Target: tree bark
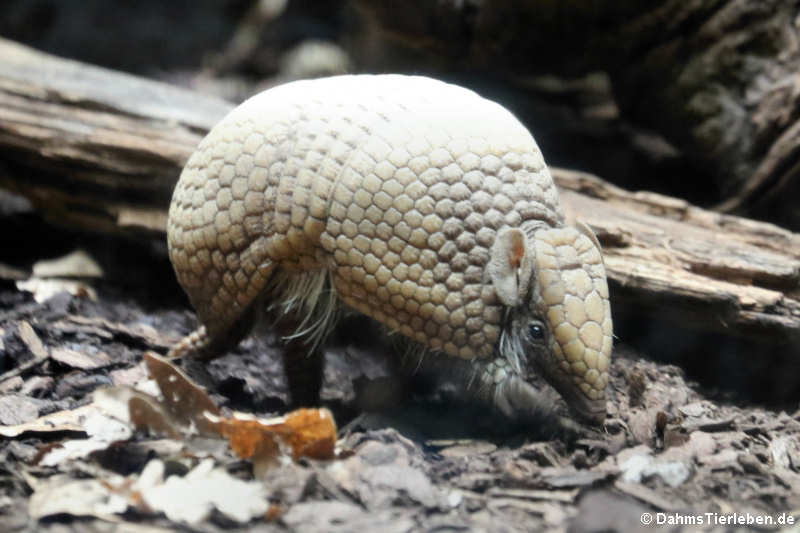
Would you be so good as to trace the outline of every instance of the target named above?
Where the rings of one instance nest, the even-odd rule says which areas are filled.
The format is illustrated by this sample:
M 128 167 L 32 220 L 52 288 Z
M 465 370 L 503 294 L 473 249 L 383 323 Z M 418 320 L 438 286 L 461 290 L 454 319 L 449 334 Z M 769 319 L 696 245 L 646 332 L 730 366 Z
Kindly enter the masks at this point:
M 0 41 L 0 56 L 9 59 L 0 64 L 0 149 L 6 162 L 0 169 L 0 186 L 28 197 L 45 216 L 57 224 L 104 232 L 163 237 L 170 194 L 182 166 L 202 136 L 233 105 L 184 90 L 122 74 L 48 56 L 5 41 Z M 783 342 L 800 340 L 800 236 L 772 225 L 696 208 L 681 200 L 646 192 L 632 193 L 613 186 L 592 175 L 553 168 L 568 218 L 584 220 L 595 230 L 603 247 L 616 312 L 634 303 L 667 314 L 682 327 Z
M 45 216 L 58 223 L 99 231 L 136 233 L 142 230 L 164 232 L 165 213 L 179 170 L 207 130 L 232 108 L 232 104 L 138 77 L 47 55 L 0 38 L 0 148 L 4 155 L 0 163 L 0 186 L 26 196 Z
M 610 75 L 618 105 L 626 118 L 662 134 L 715 182 L 721 209 L 734 212 L 748 213 L 800 230 L 800 206 L 785 199 L 800 197 L 800 91 L 796 76 L 800 66 L 799 2 L 783 0 L 679 0 L 595 2 L 572 0 L 466 0 L 391 2 L 383 0 L 357 0 L 358 7 L 391 38 L 444 59 L 446 65 L 486 69 L 507 76 L 549 73 L 572 76 L 600 70 Z

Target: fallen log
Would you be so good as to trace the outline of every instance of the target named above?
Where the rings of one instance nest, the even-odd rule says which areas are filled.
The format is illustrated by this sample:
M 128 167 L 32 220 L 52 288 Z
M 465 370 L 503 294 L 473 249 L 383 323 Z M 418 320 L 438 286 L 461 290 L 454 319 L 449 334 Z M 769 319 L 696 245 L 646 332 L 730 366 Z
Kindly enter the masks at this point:
M 771 224 L 697 208 L 680 199 L 647 192 L 631 192 L 620 189 L 591 175 L 562 169 L 554 169 L 553 173 L 569 218 L 580 218 L 592 227 L 604 247 L 605 264 L 620 299 L 657 309 L 658 314 L 691 326 L 738 336 L 753 336 L 773 341 L 787 340 L 787 335 L 800 338 L 800 235 Z
M 0 38 L 0 148 L 4 155 L 0 163 L 0 186 L 25 196 L 48 218 L 58 223 L 97 231 L 135 233 L 146 231 L 163 233 L 165 226 L 165 210 L 180 169 L 206 131 L 232 108 L 232 104 L 193 92 L 142 78 L 44 54 Z
M 206 131 L 231 108 L 232 104 L 152 81 L 42 54 L 5 40 L 0 42 L 0 144 L 0 186 L 27 197 L 47 218 L 57 224 L 110 233 L 163 237 L 170 192 L 188 155 Z M 783 343 L 800 341 L 800 235 L 773 225 L 700 209 L 678 199 L 644 192 L 627 192 L 588 174 L 553 169 L 569 218 L 585 220 L 597 233 L 603 247 L 616 311 L 631 305 L 641 306 L 684 327 Z

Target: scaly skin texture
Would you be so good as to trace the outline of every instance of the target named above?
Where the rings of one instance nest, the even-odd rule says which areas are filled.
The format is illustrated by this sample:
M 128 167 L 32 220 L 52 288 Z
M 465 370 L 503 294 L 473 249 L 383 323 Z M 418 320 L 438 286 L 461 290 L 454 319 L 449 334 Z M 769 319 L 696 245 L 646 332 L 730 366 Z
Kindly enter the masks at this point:
M 494 390 L 505 380 L 540 371 L 580 413 L 598 420 L 605 411 L 604 394 L 611 351 L 612 328 L 606 280 L 599 248 L 590 231 L 565 227 L 555 187 L 533 136 L 506 110 L 468 90 L 426 78 L 387 75 L 338 77 L 292 83 L 263 92 L 237 107 L 208 134 L 186 165 L 174 193 L 168 220 L 168 250 L 178 277 L 204 326 L 172 350 L 173 356 L 188 351 L 220 351 L 246 334 L 238 325 L 255 305 L 303 319 L 296 335 L 320 342 L 333 325 L 340 304 L 365 314 L 434 353 L 476 361 L 480 382 Z M 526 337 L 530 321 L 542 321 L 544 339 Z

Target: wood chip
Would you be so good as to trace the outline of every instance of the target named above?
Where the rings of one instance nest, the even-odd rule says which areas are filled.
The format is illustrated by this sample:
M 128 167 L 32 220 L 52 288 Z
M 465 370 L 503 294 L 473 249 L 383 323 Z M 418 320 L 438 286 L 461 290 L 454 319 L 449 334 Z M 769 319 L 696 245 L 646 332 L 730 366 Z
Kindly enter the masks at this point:
M 742 471 L 738 461 L 739 452 L 731 448 L 728 448 L 712 455 L 698 457 L 698 462 L 714 470 L 724 469 L 725 468 L 732 469 L 737 472 Z
M 143 380 L 147 377 L 145 368 L 143 364 L 139 364 L 133 367 L 114 370 L 109 373 L 110 376 L 115 386 L 132 386 Z
M 97 301 L 97 294 L 95 290 L 85 282 L 79 280 L 75 280 L 52 278 L 44 279 L 33 277 L 26 280 L 16 281 L 16 286 L 19 290 L 32 293 L 37 303 L 44 303 L 59 294 L 65 292 L 71 295 L 89 299 L 93 301 Z
M 28 396 L 38 398 L 46 397 L 49 394 L 55 389 L 55 380 L 49 376 L 33 375 L 24 380 L 19 390 L 19 393 Z M 18 377 L 8 381 L 7 383 L 13 383 L 17 379 L 23 380 Z
M 697 430 L 708 432 L 728 431 L 735 428 L 735 421 L 732 417 L 730 418 L 717 420 L 706 418 L 684 423 L 682 427 L 690 433 Z
M 714 453 L 717 445 L 713 437 L 710 433 L 699 431 L 695 431 L 685 436 L 681 444 L 666 449 L 659 457 L 660 461 L 669 460 L 679 460 L 690 464 L 695 458 L 700 457 L 708 456 Z
M 552 444 L 548 442 L 535 442 L 527 445 L 520 449 L 520 458 L 527 459 L 533 461 L 540 466 L 559 466 L 561 462 L 560 454 L 554 449 Z
M 87 370 L 99 368 L 107 365 L 111 363 L 111 359 L 106 353 L 97 351 L 93 354 L 84 353 L 66 348 L 55 348 L 51 353 L 51 358 L 56 361 L 69 367 Z
M 577 487 L 583 487 L 590 486 L 600 481 L 611 477 L 613 474 L 609 472 L 600 472 L 581 470 L 576 470 L 569 468 L 545 468 L 542 473 L 542 480 L 549 486 L 554 488 Z
M 657 492 L 637 483 L 628 483 L 618 479 L 613 485 L 616 489 L 656 508 L 663 511 L 676 511 L 684 507 L 683 503 L 671 501 L 662 496 Z
M 36 359 L 44 359 L 48 357 L 48 352 L 41 340 L 32 327 L 28 322 L 23 320 L 18 323 L 18 333 L 20 338 L 26 345 Z
M 131 340 L 144 344 L 146 347 L 154 349 L 166 349 L 171 347 L 178 339 L 177 337 L 164 337 L 160 334 L 151 326 L 139 323 L 128 325 L 110 321 L 106 319 L 97 317 L 88 317 L 77 315 L 68 315 L 67 320 L 81 326 L 92 326 L 111 333 L 114 337 L 118 336 L 126 340 Z
M 46 401 L 38 400 L 17 394 L 5 394 L 0 397 L 0 424 L 11 426 L 30 422 L 38 417 L 39 413 L 40 405 Z
M 16 437 L 28 433 L 42 433 L 66 431 L 75 432 L 85 432 L 83 424 L 83 419 L 90 414 L 96 412 L 96 407 L 91 405 L 87 405 L 71 410 L 55 412 L 27 423 L 10 426 L 0 426 L 0 435 L 7 437 Z
M 789 437 L 790 436 L 784 436 L 773 439 L 770 443 L 769 448 L 774 464 L 784 469 L 791 469 L 792 465 L 792 462 L 790 458 L 790 451 L 797 448 L 797 440 Z
M 698 401 L 679 407 L 678 410 L 686 416 L 695 417 L 699 417 L 707 413 L 710 409 L 706 406 L 706 402 Z
M 563 522 L 565 513 L 561 507 L 552 503 L 546 502 L 534 502 L 509 498 L 499 498 L 489 500 L 488 507 L 493 510 L 499 511 L 504 508 L 511 507 L 517 508 L 539 516 L 543 517 L 548 524 L 557 524 Z
M 39 278 L 99 278 L 103 277 L 103 270 L 93 258 L 85 250 L 76 250 L 68 254 L 54 259 L 37 261 L 33 266 L 33 275 Z
M 495 497 L 506 498 L 516 498 L 530 500 L 547 500 L 565 503 L 573 503 L 579 491 L 578 489 L 566 490 L 533 490 L 519 489 L 493 488 L 488 491 L 488 495 L 493 498 Z
M 489 442 L 478 442 L 474 441 L 469 443 L 457 444 L 446 447 L 439 452 L 442 456 L 449 457 L 468 457 L 476 455 L 484 455 L 492 453 L 497 449 L 497 446 Z
M 80 333 L 94 336 L 106 340 L 110 340 L 114 338 L 114 336 L 112 332 L 102 327 L 88 324 L 80 324 L 70 320 L 59 320 L 51 324 L 51 327 L 59 331 L 69 334 L 73 334 Z
M 631 432 L 636 442 L 648 446 L 652 446 L 654 442 L 656 433 L 656 417 L 658 410 L 656 408 L 645 410 L 638 408 L 633 408 L 628 420 L 628 424 Z
M 23 384 L 25 383 L 21 377 L 17 376 L 13 376 L 9 378 L 0 382 L 0 394 L 6 394 L 10 392 L 16 391 L 22 388 Z M 2 349 L 0 346 L 0 350 Z
M 47 349 L 43 344 L 41 340 L 27 321 L 20 321 L 18 325 L 18 334 L 21 340 L 25 343 L 29 350 L 34 355 L 33 359 L 29 360 L 6 372 L 0 375 L 0 383 L 17 376 L 45 361 L 50 357 Z

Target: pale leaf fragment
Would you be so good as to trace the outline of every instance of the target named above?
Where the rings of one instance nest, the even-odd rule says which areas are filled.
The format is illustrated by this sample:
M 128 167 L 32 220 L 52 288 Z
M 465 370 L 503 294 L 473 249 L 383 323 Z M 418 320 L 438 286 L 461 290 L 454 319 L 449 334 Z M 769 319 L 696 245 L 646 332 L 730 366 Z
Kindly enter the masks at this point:
M 64 365 L 74 368 L 85 370 L 89 370 L 103 367 L 109 365 L 111 362 L 109 355 L 101 351 L 96 350 L 91 354 L 65 348 L 54 348 L 51 352 L 51 359 L 55 360 Z
M 38 261 L 33 266 L 33 275 L 38 278 L 98 278 L 103 277 L 103 270 L 99 265 L 86 251 L 78 249 L 66 255 L 54 259 Z
M 16 437 L 25 433 L 32 432 L 84 431 L 83 422 L 86 416 L 96 411 L 95 407 L 91 405 L 86 405 L 73 410 L 61 411 L 49 414 L 27 423 L 8 426 L 0 426 L 0 435 L 7 437 Z
M 128 425 L 104 414 L 95 406 L 89 406 L 95 409 L 95 413 L 90 413 L 83 421 L 83 427 L 90 438 L 65 441 L 60 446 L 49 451 L 43 456 L 39 463 L 43 466 L 54 466 L 66 461 L 84 458 L 93 452 L 106 449 L 114 442 L 129 440 L 133 432 Z
M 140 487 L 140 493 L 144 502 L 151 510 L 164 512 L 168 519 L 193 525 L 197 524 L 208 518 L 214 508 L 230 519 L 240 523 L 248 522 L 255 517 L 264 515 L 269 507 L 266 490 L 262 483 L 242 481 L 229 475 L 225 470 L 213 467 L 213 460 L 207 459 L 200 463 L 184 477 L 169 476 L 164 483 Z M 156 481 L 159 475 L 153 475 Z
M 92 516 L 100 518 L 105 518 L 116 513 L 123 513 L 129 505 L 126 499 L 110 491 L 106 484 L 96 479 L 76 480 L 70 479 L 65 476 L 57 476 L 38 485 L 29 500 L 28 511 L 31 518 L 38 519 L 53 515 L 64 514 L 75 516 Z

